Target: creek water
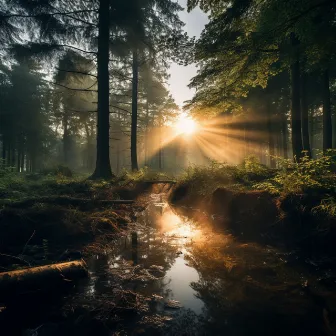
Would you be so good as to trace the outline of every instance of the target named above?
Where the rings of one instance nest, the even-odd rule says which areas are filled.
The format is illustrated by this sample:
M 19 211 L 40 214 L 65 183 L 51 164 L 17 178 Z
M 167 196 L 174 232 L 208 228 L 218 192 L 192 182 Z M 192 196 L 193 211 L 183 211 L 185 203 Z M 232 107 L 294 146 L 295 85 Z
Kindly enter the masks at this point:
M 173 209 L 165 200 L 165 195 L 152 194 L 149 207 L 139 215 L 137 222 L 132 228 L 132 233 L 118 241 L 105 256 L 93 258 L 89 264 L 91 279 L 86 293 L 93 296 L 106 293 L 118 276 L 122 279 L 123 287 L 138 294 L 139 314 L 130 322 L 129 318 L 119 324 L 119 334 L 131 335 L 135 334 L 156 335 L 321 335 L 329 335 L 331 331 L 324 299 L 307 288 L 307 282 L 315 291 L 320 279 L 316 275 L 316 269 L 310 271 L 305 267 L 301 267 L 295 255 L 280 252 L 273 248 L 251 243 L 241 243 L 228 234 L 215 227 L 211 217 L 194 208 L 198 220 L 194 221 L 184 214 L 186 209 Z M 324 275 L 330 278 L 330 270 Z
M 38 336 L 63 335 L 217 335 L 237 336 L 244 335 L 336 335 L 332 332 L 334 275 L 332 270 L 322 271 L 313 266 L 309 269 L 298 261 L 294 254 L 281 252 L 274 248 L 253 243 L 240 242 L 215 224 L 212 217 L 196 209 L 173 208 L 165 200 L 166 194 L 151 194 L 148 208 L 137 216 L 137 220 L 131 225 L 128 233 L 104 247 L 105 252 L 92 256 L 88 262 L 90 277 L 76 292 L 74 297 L 65 296 L 63 302 L 77 317 L 69 322 L 57 313 L 53 315 L 45 309 L 39 312 L 43 317 L 34 327 L 26 328 L 22 335 Z M 28 319 L 32 319 L 29 310 L 21 313 Z M 325 279 L 325 286 L 321 288 L 321 277 Z M 20 325 L 20 319 L 16 319 L 16 326 Z

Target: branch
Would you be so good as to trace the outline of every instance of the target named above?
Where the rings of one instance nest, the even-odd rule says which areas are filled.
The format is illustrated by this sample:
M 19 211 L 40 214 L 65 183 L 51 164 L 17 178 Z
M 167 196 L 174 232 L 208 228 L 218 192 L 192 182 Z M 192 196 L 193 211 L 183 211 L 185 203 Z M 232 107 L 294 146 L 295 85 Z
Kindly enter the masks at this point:
M 64 47 L 71 48 L 73 49 L 84 53 L 93 54 L 97 55 L 98 54 L 97 52 L 89 51 L 84 50 L 76 47 L 64 44 L 59 44 L 61 45 L 55 45 L 58 47 Z
M 44 81 L 50 84 L 62 87 L 69 90 L 75 91 L 92 92 L 98 92 L 98 90 L 92 90 L 89 88 L 93 87 L 93 85 L 86 89 L 71 88 L 61 84 L 45 80 Z M 95 84 L 96 84 L 95 82 L 94 86 Z
M 73 73 L 85 75 L 93 77 L 98 78 L 98 76 L 83 72 L 79 71 L 64 70 L 62 69 L 56 68 L 56 70 L 62 72 Z
M 131 115 L 131 112 L 127 110 L 120 107 L 113 105 L 111 105 L 109 106 L 120 110 L 126 112 Z
M 1 17 L 2 19 L 19 18 L 34 18 L 44 16 L 53 16 L 62 15 L 66 16 L 74 14 L 89 13 L 93 13 L 91 12 L 98 13 L 98 11 L 96 10 L 78 10 L 76 11 L 64 12 L 44 13 L 36 14 L 32 15 L 28 14 L 14 14 L 2 15 Z

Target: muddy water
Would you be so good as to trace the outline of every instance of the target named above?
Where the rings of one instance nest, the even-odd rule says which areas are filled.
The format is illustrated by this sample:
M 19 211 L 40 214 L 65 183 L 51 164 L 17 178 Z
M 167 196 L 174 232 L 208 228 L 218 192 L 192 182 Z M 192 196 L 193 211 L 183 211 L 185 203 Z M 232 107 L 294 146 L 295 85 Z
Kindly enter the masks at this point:
M 82 295 L 94 298 L 104 296 L 103 306 L 110 296 L 114 301 L 110 311 L 115 311 L 116 305 L 131 307 L 137 312 L 132 316 L 128 315 L 123 318 L 116 318 L 114 334 L 123 335 L 267 335 L 332 335 L 333 305 L 332 294 L 321 286 L 315 269 L 310 271 L 300 266 L 294 255 L 282 253 L 270 247 L 264 247 L 254 244 L 245 244 L 235 241 L 230 235 L 215 228 L 210 217 L 198 211 L 196 222 L 183 215 L 181 209 L 173 209 L 165 202 L 164 195 L 152 195 L 150 205 L 143 213 L 139 214 L 137 222 L 132 226 L 130 234 L 122 238 L 108 250 L 104 256 L 94 257 L 89 263 L 91 279 Z M 324 274 L 332 282 L 331 270 Z

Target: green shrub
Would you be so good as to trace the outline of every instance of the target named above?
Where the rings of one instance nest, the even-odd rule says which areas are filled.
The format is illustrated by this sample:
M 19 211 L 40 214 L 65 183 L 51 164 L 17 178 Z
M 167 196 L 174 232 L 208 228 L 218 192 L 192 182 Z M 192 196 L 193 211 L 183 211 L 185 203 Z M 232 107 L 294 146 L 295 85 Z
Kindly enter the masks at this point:
M 260 163 L 258 159 L 254 156 L 249 156 L 239 165 L 230 165 L 224 162 L 220 162 L 213 160 L 206 166 L 200 166 L 194 165 L 187 168 L 181 177 L 181 181 L 185 182 L 193 188 L 196 193 L 203 195 L 209 195 L 219 187 L 228 187 L 234 190 L 250 189 L 253 184 L 258 181 L 262 181 L 274 175 L 273 171 Z
M 174 178 L 173 177 L 166 173 L 160 172 L 153 170 L 148 167 L 143 167 L 145 168 L 142 168 L 137 171 L 131 172 L 125 169 L 123 171 L 121 175 L 125 181 L 134 181 L 138 182 L 145 181 L 150 181 L 167 180 L 171 180 Z
M 280 167 L 275 176 L 267 181 L 262 183 L 255 184 L 254 187 L 258 189 L 268 190 L 273 193 L 282 193 L 286 194 L 293 193 L 322 192 L 334 192 L 336 184 L 336 177 L 334 169 L 336 161 L 334 156 L 335 151 L 331 150 L 325 155 L 320 154 L 317 159 L 311 159 L 306 155 L 298 162 L 294 162 L 291 160 L 286 160 L 278 157 L 278 160 Z
M 70 178 L 74 175 L 72 171 L 69 167 L 60 164 L 58 165 L 46 168 L 44 168 L 41 172 L 42 175 L 57 176 Z

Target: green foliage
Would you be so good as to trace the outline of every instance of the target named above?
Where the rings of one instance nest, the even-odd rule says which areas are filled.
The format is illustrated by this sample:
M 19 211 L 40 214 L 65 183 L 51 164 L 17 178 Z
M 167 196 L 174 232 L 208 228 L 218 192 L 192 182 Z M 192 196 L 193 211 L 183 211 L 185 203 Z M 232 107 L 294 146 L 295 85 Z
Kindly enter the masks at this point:
M 282 158 L 277 158 L 280 165 L 280 168 L 277 172 L 275 177 L 265 182 L 253 185 L 256 188 L 262 190 L 267 190 L 272 193 L 276 194 L 285 193 L 283 194 L 295 193 L 318 192 L 333 192 L 336 184 L 336 176 L 334 170 L 333 172 L 336 163 L 334 150 L 329 150 L 326 155 L 321 155 L 315 160 L 311 159 L 306 155 L 298 162 L 294 162 L 291 160 L 286 160 Z
M 56 176 L 61 177 L 65 177 L 69 178 L 73 177 L 73 173 L 71 169 L 68 167 L 60 164 L 53 167 L 44 168 L 41 172 L 42 175 Z
M 133 181 L 135 182 L 148 181 L 169 180 L 173 180 L 173 177 L 166 173 L 160 172 L 153 170 L 148 167 L 144 167 L 137 171 L 132 172 L 125 170 L 122 174 L 126 181 Z
M 320 205 L 314 208 L 313 208 L 312 212 L 317 215 L 320 216 L 325 216 L 331 218 L 336 218 L 336 201 L 335 197 L 330 197 L 323 200 L 322 201 Z
M 248 189 L 257 181 L 264 180 L 272 175 L 272 171 L 260 163 L 257 158 L 253 156 L 249 156 L 239 165 L 229 165 L 229 164 L 212 160 L 208 166 L 189 166 L 181 177 L 181 181 L 188 184 L 197 194 L 205 195 L 209 195 L 219 187 L 227 187 L 234 190 Z

